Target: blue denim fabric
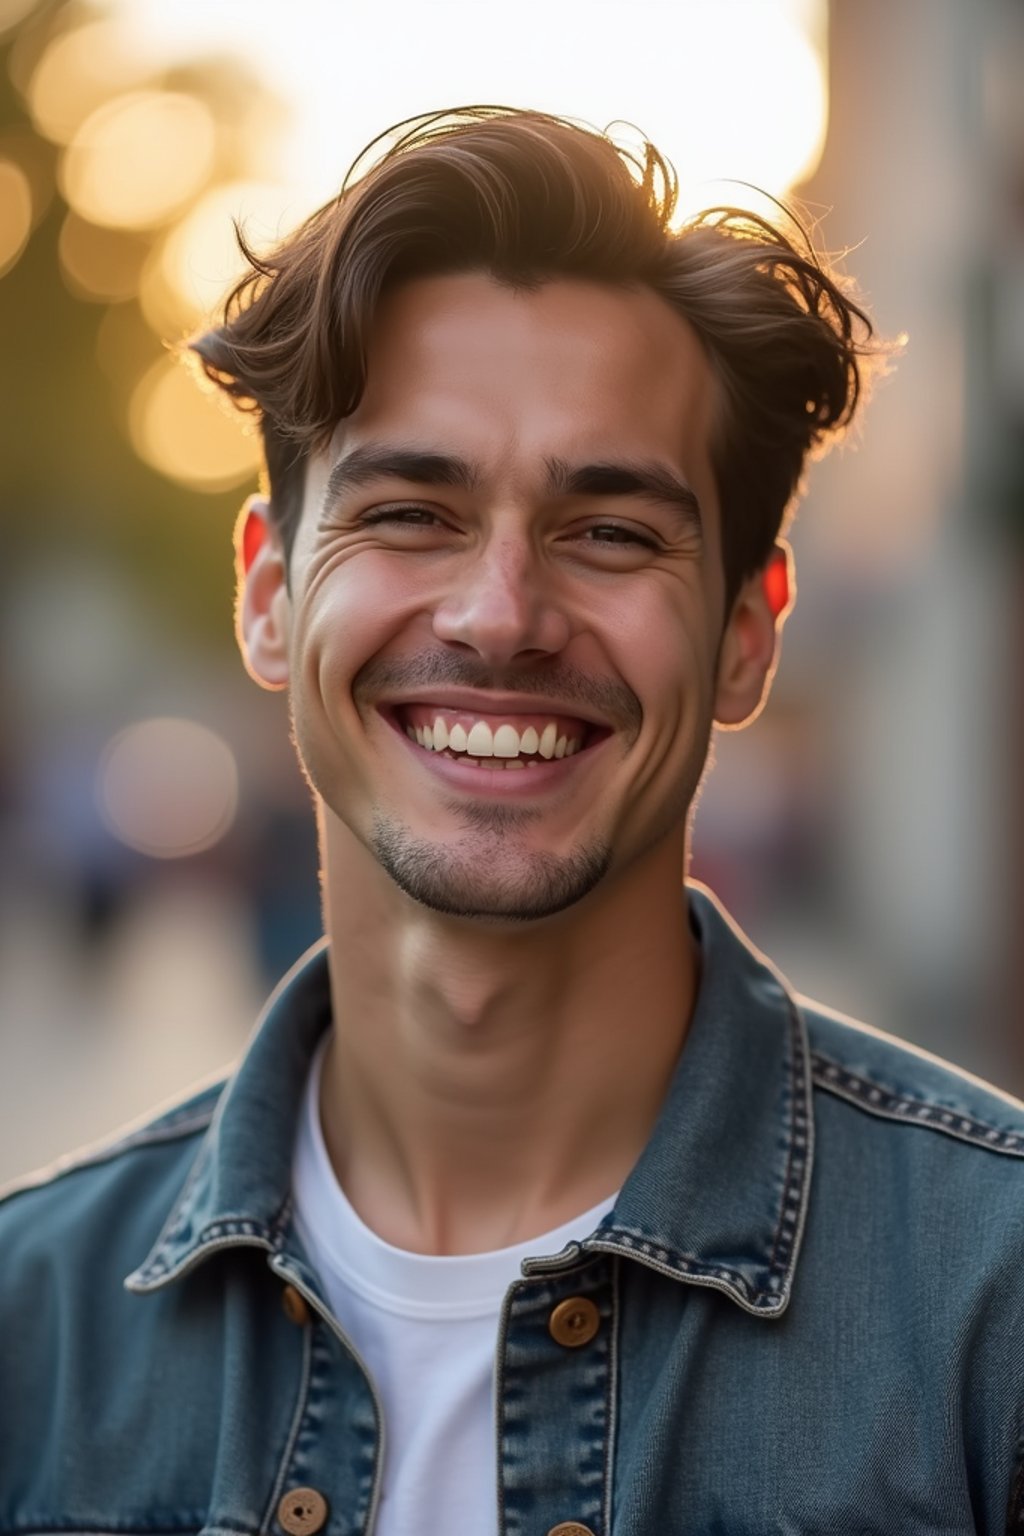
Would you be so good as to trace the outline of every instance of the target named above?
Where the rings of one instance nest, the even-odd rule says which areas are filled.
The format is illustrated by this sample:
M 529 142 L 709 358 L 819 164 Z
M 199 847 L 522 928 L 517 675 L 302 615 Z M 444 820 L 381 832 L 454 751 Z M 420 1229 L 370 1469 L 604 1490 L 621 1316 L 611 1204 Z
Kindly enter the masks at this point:
M 1020 1436 L 1024 1381 L 1024 1107 L 927 1057 L 795 999 L 704 892 L 691 889 L 691 913 L 704 956 L 700 995 L 679 1068 L 653 1135 L 611 1214 L 587 1241 L 530 1261 L 507 1295 L 497 1348 L 497 1524 L 503 1536 L 544 1536 L 562 1521 L 603 1536 L 761 1536 L 765 1533 L 947 1533 L 1024 1531 Z M 236 1075 L 118 1141 L 10 1194 L 0 1209 L 0 1532 L 281 1533 L 281 1497 L 311 1487 L 327 1501 L 326 1536 L 372 1532 L 387 1439 L 374 1388 L 328 1311 L 292 1228 L 289 1189 L 293 1134 L 309 1058 L 331 1012 L 325 958 L 318 951 L 279 988 Z M 589 1297 L 601 1318 L 595 1338 L 577 1349 L 558 1344 L 547 1327 L 552 1308 L 568 1297 Z M 309 1316 L 281 1304 L 286 1284 L 308 1300 Z

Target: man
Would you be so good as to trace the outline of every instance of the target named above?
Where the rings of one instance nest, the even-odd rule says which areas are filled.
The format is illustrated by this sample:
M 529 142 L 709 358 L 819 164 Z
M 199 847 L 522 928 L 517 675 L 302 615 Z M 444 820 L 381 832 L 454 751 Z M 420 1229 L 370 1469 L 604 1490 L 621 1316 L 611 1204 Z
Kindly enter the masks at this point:
M 381 161 L 251 272 L 219 328 L 194 343 L 210 375 L 261 416 L 270 498 L 251 501 L 240 526 L 240 643 L 254 677 L 289 692 L 295 738 L 320 821 L 327 942 L 285 978 L 234 1077 L 8 1199 L 0 1217 L 4 1369 L 0 1421 L 0 1530 L 333 1533 L 496 1532 L 511 1536 L 998 1531 L 1024 1528 L 1020 1443 L 1024 1380 L 1024 1278 L 1019 1260 L 1023 1107 L 919 1053 L 797 1000 L 704 891 L 682 887 L 689 819 L 714 724 L 741 726 L 762 704 L 788 599 L 780 527 L 809 451 L 849 422 L 870 356 L 870 325 L 809 250 L 757 219 L 719 210 L 672 231 L 672 174 L 653 149 L 633 167 L 605 138 L 540 114 L 477 108 L 408 127 Z

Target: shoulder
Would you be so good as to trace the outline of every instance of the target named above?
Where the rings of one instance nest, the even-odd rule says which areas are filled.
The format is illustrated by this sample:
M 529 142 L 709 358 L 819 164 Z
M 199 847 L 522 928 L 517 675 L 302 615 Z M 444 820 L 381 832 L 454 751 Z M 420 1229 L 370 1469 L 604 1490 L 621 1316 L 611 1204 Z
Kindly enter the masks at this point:
M 1024 1362 L 1024 1272 L 1021 1265 L 1021 1224 L 1024 1217 L 1024 1104 L 931 1054 L 801 999 L 809 1046 L 809 1074 L 813 1099 L 813 1169 L 804 1239 L 807 1271 L 834 1302 L 842 1289 L 849 1325 L 870 1314 L 886 1349 L 917 1350 L 936 1375 L 956 1369 L 980 1416 L 1002 1401 L 998 1381 L 1008 1389 L 1017 1413 Z M 1006 1432 L 994 1420 L 987 1426 L 993 1434 Z
M 46 1272 L 82 1273 L 82 1268 L 99 1267 L 112 1278 L 125 1276 L 144 1256 L 155 1239 L 195 1159 L 198 1144 L 212 1122 L 225 1083 L 220 1079 L 197 1089 L 143 1121 L 133 1123 L 116 1133 L 0 1190 L 0 1299 L 38 1283 Z
M 837 1101 L 875 1122 L 910 1132 L 929 1132 L 1024 1164 L 1024 1103 L 926 1051 L 801 997 L 796 1000 L 806 1023 L 810 1054 L 810 1076 L 818 1102 Z

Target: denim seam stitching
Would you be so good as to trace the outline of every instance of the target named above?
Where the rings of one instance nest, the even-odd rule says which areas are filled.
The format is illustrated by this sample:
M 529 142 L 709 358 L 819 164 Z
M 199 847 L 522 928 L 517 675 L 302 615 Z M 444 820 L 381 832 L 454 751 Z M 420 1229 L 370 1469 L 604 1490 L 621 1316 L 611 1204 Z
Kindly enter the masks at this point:
M 607 1420 L 602 1521 L 602 1536 L 611 1536 L 612 1522 L 614 1464 L 618 1422 L 617 1406 L 618 1398 L 620 1287 L 620 1259 L 618 1255 L 609 1255 L 611 1275 L 611 1308 L 606 1415 Z
M 307 1403 L 311 1376 L 312 1358 L 312 1336 L 315 1323 L 311 1321 L 309 1327 L 304 1329 L 302 1370 L 294 1413 L 281 1462 L 260 1527 L 260 1533 L 267 1533 L 277 1510 L 294 1452 Z
M 268 1235 L 274 1246 L 275 1251 L 279 1251 L 283 1248 L 286 1235 L 291 1222 L 293 1210 L 293 1195 L 290 1187 L 286 1192 L 277 1213 L 272 1220 L 268 1229 Z
M 144 1146 L 172 1141 L 195 1130 L 206 1128 L 212 1120 L 216 1105 L 212 1104 L 200 1111 L 181 1112 L 172 1117 L 128 1134 L 92 1153 L 86 1151 L 80 1161 L 77 1157 L 70 1167 L 87 1166 L 94 1160 L 99 1160 Z
M 276 1252 L 275 1245 L 260 1224 L 246 1220 L 221 1223 L 203 1234 L 202 1238 L 188 1248 L 177 1263 L 171 1266 L 155 1264 L 128 1277 L 139 1283 L 129 1288 L 138 1293 L 169 1281 L 178 1279 L 193 1269 L 210 1249 L 244 1247 L 253 1247 L 269 1252 Z
M 651 1267 L 666 1273 L 673 1279 L 682 1277 L 693 1282 L 721 1290 L 729 1289 L 738 1294 L 744 1306 L 756 1312 L 773 1313 L 784 1308 L 786 1297 L 778 1292 L 754 1291 L 740 1273 L 724 1265 L 712 1266 L 691 1256 L 672 1252 L 653 1243 L 641 1234 L 618 1228 L 604 1228 L 601 1240 L 587 1240 L 583 1247 L 589 1252 L 606 1252 L 617 1249 L 625 1252 L 627 1257 L 636 1257 L 641 1254 L 651 1261 Z
M 529 1281 L 517 1280 L 509 1286 L 503 1299 L 495 1350 L 495 1414 L 494 1418 L 497 1489 L 498 1536 L 507 1536 L 507 1504 L 504 1473 L 504 1440 L 507 1422 L 505 1383 L 506 1373 L 505 1369 L 509 1326 L 513 1304 L 529 1286 Z
M 727 1266 L 710 1265 L 690 1254 L 668 1249 L 654 1242 L 638 1231 L 611 1226 L 603 1230 L 602 1238 L 611 1240 L 631 1254 L 638 1251 L 651 1259 L 688 1277 L 699 1275 L 720 1279 L 736 1285 L 747 1295 L 749 1287 L 745 1279 Z
M 190 1244 L 183 1258 L 187 1259 L 226 1238 L 253 1238 L 265 1243 L 272 1243 L 269 1229 L 262 1223 L 240 1215 L 225 1217 L 204 1228 L 200 1236 Z M 180 1264 L 169 1264 L 157 1262 L 151 1267 L 150 1274 L 174 1273 Z
M 202 1149 L 193 1162 L 181 1191 L 173 1203 L 165 1221 L 150 1251 L 150 1260 L 138 1268 L 131 1277 L 142 1283 L 161 1278 L 173 1272 L 174 1266 L 168 1263 L 164 1251 L 182 1229 L 184 1212 L 205 1166 Z
M 191 1243 L 180 1260 L 170 1264 L 164 1259 L 163 1250 L 174 1241 L 180 1222 L 162 1232 L 152 1250 L 158 1255 L 152 1262 L 137 1272 L 138 1281 L 147 1283 L 175 1276 L 188 1268 L 213 1244 L 221 1243 L 223 1238 L 248 1238 L 273 1252 L 281 1250 L 293 1200 L 288 1193 L 269 1225 L 241 1214 L 223 1217 L 204 1228 L 200 1237 Z M 191 1193 L 191 1186 L 201 1170 L 196 1166 L 171 1213 L 172 1218 L 179 1216 Z
M 773 1277 L 781 1278 L 781 1288 L 768 1293 L 752 1287 L 742 1275 L 725 1265 L 709 1265 L 688 1254 L 681 1254 L 655 1244 L 638 1232 L 632 1233 L 620 1227 L 607 1227 L 602 1235 L 613 1239 L 629 1252 L 640 1251 L 669 1269 L 694 1280 L 704 1277 L 711 1281 L 725 1282 L 739 1292 L 746 1304 L 761 1312 L 775 1312 L 785 1304 L 785 1281 L 791 1274 L 793 1260 L 802 1233 L 809 1192 L 807 1175 L 812 1138 L 812 1119 L 809 1110 L 811 1078 L 800 1013 L 789 1000 L 791 1058 L 789 1069 L 792 1103 L 788 1119 L 789 1143 L 780 1212 L 774 1233 L 768 1268 Z
M 14 1524 L 6 1528 L 10 1536 L 86 1536 L 196 1536 L 205 1526 L 206 1520 L 204 1514 L 196 1513 L 189 1519 L 171 1524 L 117 1526 L 108 1523 L 90 1527 L 77 1523 L 66 1526 L 51 1520 L 36 1524 L 32 1522 Z M 239 1527 L 240 1532 L 245 1528 Z
M 806 1198 L 806 1172 L 808 1157 L 808 1126 L 807 1103 L 809 1088 L 805 1048 L 800 1017 L 790 1000 L 789 1006 L 791 1058 L 790 1076 L 793 1099 L 790 1116 L 788 1165 L 781 1210 L 769 1262 L 769 1270 L 776 1275 L 787 1273 L 802 1227 L 802 1216 Z M 804 1146 L 797 1145 L 802 1136 Z
M 1024 1134 L 1000 1130 L 971 1116 L 884 1088 L 817 1052 L 812 1054 L 812 1069 L 815 1083 L 823 1090 L 877 1117 L 891 1122 L 924 1127 L 971 1145 L 1012 1156 L 1024 1157 Z
M 130 1152 L 146 1146 L 159 1145 L 185 1138 L 192 1133 L 206 1129 L 213 1117 L 215 1105 L 200 1112 L 191 1112 L 171 1121 L 162 1121 L 159 1127 L 149 1127 L 58 1160 L 42 1169 L 14 1181 L 0 1191 L 0 1203 L 21 1194 L 30 1192 L 81 1170 L 102 1165 Z

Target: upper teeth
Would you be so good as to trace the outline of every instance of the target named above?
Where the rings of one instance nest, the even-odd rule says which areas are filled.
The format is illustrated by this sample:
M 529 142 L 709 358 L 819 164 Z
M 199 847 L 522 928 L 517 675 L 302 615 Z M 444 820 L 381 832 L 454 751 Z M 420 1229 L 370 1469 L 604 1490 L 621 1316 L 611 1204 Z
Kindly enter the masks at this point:
M 532 725 L 520 732 L 511 724 L 503 723 L 493 730 L 487 722 L 478 719 L 468 732 L 458 721 L 450 727 L 439 715 L 432 726 L 406 726 L 407 734 L 428 750 L 463 752 L 470 756 L 513 759 L 523 754 L 538 754 L 545 759 L 558 758 L 572 754 L 580 749 L 580 740 L 559 733 L 555 722 L 549 722 L 539 735 Z

